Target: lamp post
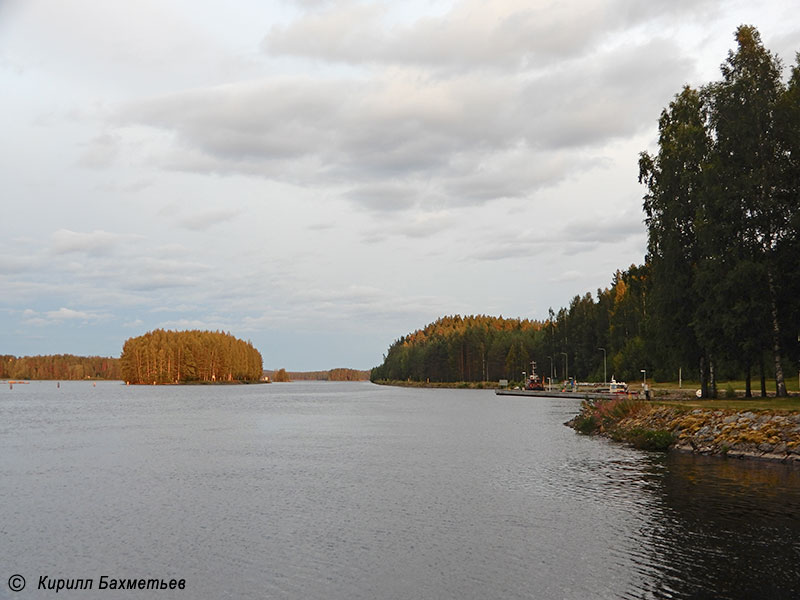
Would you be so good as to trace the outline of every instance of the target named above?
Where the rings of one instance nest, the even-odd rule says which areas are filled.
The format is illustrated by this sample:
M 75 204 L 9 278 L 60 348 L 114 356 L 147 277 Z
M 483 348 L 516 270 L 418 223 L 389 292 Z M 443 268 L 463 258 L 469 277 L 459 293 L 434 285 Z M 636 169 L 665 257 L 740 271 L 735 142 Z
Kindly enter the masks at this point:
M 553 361 L 553 360 L 552 356 L 547 356 L 547 357 L 550 361 L 550 379 L 548 387 L 549 390 L 551 387 L 554 376 Z
M 602 351 L 604 356 L 604 386 L 607 382 L 607 375 L 606 352 L 605 348 L 601 347 L 597 348 Z
M 646 379 L 646 369 L 642 369 L 640 370 L 643 375 L 643 390 L 645 397 L 645 399 L 649 400 L 649 392 L 647 388 Z
M 525 389 L 526 383 L 526 377 L 527 375 L 525 371 L 523 371 L 522 374 L 522 389 Z
M 568 379 L 568 353 L 564 352 L 559 353 L 562 354 L 565 358 L 565 378 L 564 376 L 565 383 Z

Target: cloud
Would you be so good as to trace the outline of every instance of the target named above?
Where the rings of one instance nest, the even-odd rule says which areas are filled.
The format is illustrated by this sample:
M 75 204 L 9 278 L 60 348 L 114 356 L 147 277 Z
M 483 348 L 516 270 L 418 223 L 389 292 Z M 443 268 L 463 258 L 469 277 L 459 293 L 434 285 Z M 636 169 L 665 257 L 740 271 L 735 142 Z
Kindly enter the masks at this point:
M 77 252 L 84 252 L 94 254 L 110 253 L 118 244 L 126 241 L 140 239 L 141 236 L 111 233 L 103 230 L 95 230 L 91 232 L 77 232 L 66 229 L 59 229 L 52 234 L 51 239 L 53 251 L 58 254 L 63 254 Z
M 360 207 L 377 212 L 394 212 L 406 210 L 414 206 L 419 200 L 421 192 L 414 184 L 395 182 L 375 182 L 358 186 L 345 193 L 344 197 L 352 201 Z
M 499 239 L 489 238 L 475 245 L 476 250 L 467 256 L 472 260 L 487 261 L 517 260 L 521 258 L 549 255 L 552 262 L 558 256 L 573 256 L 596 251 L 602 248 L 622 244 L 632 240 L 639 241 L 644 234 L 644 228 L 641 215 L 632 211 L 614 212 L 610 214 L 588 211 L 577 216 L 552 222 L 545 227 L 535 227 L 515 235 L 507 234 Z
M 97 311 L 83 311 L 62 307 L 57 310 L 53 310 L 42 312 L 38 312 L 32 309 L 25 309 L 22 313 L 22 322 L 28 325 L 41 326 L 46 326 L 68 322 L 79 322 L 83 324 L 105 320 L 111 317 L 108 313 Z
M 118 135 L 107 133 L 103 133 L 90 141 L 87 145 L 85 150 L 78 160 L 78 165 L 94 169 L 105 169 L 113 164 L 118 153 L 120 140 Z
M 11 255 L 5 252 L 0 255 L 0 275 L 4 275 L 22 273 L 29 271 L 40 266 L 40 262 L 37 258 L 30 256 Z
M 203 231 L 207 230 L 213 226 L 234 219 L 241 214 L 241 210 L 229 208 L 221 208 L 219 209 L 202 211 L 183 216 L 178 220 L 181 226 L 193 231 Z
M 574 173 L 602 164 L 604 145 L 652 127 L 660 109 L 684 82 L 693 65 L 677 42 L 650 36 L 628 36 L 611 44 L 601 44 L 596 33 L 575 43 L 574 52 L 561 51 L 542 64 L 519 61 L 486 72 L 471 60 L 472 67 L 444 75 L 430 65 L 436 52 L 420 64 L 382 64 L 362 72 L 332 70 L 321 77 L 303 74 L 274 76 L 150 97 L 120 106 L 113 120 L 117 127 L 143 126 L 168 145 L 148 157 L 160 168 L 191 173 L 254 176 L 298 186 L 340 190 L 345 199 L 372 213 L 401 212 L 415 207 L 430 211 L 446 207 L 484 204 L 503 198 L 528 197 L 545 188 L 555 186 Z M 505 2 L 498 9 L 491 4 L 463 3 L 456 6 L 472 21 L 495 28 L 524 26 L 513 21 L 528 10 L 525 3 Z M 367 22 L 381 21 L 384 8 L 348 4 L 329 13 L 340 27 L 351 21 L 347 12 L 364 13 Z M 636 8 L 635 2 L 607 2 L 606 7 L 625 8 L 627 16 L 602 18 L 640 23 L 661 14 Z M 568 43 L 566 34 L 551 32 L 538 51 Z M 183 224 L 201 230 L 215 221 L 212 214 Z M 547 22 L 568 19 L 569 10 L 555 9 Z M 543 28 L 535 18 L 530 38 Z M 315 12 L 308 19 L 324 18 Z M 414 45 L 407 37 L 403 45 Z
M 211 317 L 204 319 L 181 319 L 164 321 L 158 324 L 157 328 L 177 330 L 212 330 L 235 331 L 236 327 L 230 322 L 222 320 L 218 317 Z
M 510 75 L 491 78 L 468 77 L 442 82 L 406 73 L 386 73 L 370 82 L 341 80 L 336 82 L 288 78 L 212 88 L 152 99 L 126 108 L 119 117 L 175 133 L 175 143 L 157 159 L 163 168 L 190 172 L 252 175 L 301 186 L 345 186 L 345 198 L 373 212 L 395 211 L 418 205 L 431 209 L 446 205 L 478 204 L 505 197 L 522 197 L 563 180 L 567 174 L 597 160 L 591 156 L 575 158 L 575 149 L 596 148 L 614 138 L 637 131 L 655 115 L 664 97 L 627 88 L 616 91 L 576 85 L 583 76 L 592 82 L 588 72 L 576 72 L 574 87 L 547 80 L 529 81 Z M 644 78 L 651 75 L 633 70 L 631 75 L 642 89 L 653 89 Z M 209 222 L 198 216 L 198 229 Z M 673 66 L 669 60 L 663 60 L 664 71 Z
M 575 270 L 569 270 L 561 273 L 549 279 L 550 283 L 555 283 L 575 281 L 581 280 L 585 275 L 579 271 Z
M 44 314 L 50 319 L 55 320 L 83 320 L 85 321 L 98 318 L 97 313 L 90 313 L 83 311 L 78 311 L 63 307 L 55 311 L 48 311 Z
M 358 65 L 391 64 L 455 71 L 482 69 L 547 68 L 559 62 L 584 55 L 628 30 L 650 23 L 663 27 L 676 19 L 686 19 L 690 14 L 707 15 L 719 5 L 718 0 L 643 3 L 636 0 L 603 0 L 587 3 L 582 0 L 568 0 L 556 3 L 537 3 L 526 0 L 466 0 L 454 3 L 444 14 L 423 15 L 407 24 L 399 23 L 392 16 L 389 5 L 342 2 L 306 13 L 291 23 L 273 27 L 262 42 L 263 51 L 273 55 L 285 55 Z

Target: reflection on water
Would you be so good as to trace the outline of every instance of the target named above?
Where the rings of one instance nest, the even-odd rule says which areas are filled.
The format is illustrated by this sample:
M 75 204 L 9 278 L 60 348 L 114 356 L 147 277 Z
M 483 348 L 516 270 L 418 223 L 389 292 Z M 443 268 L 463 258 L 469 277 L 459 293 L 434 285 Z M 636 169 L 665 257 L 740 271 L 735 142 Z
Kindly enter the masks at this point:
M 800 598 L 800 492 L 797 469 L 786 465 L 677 454 L 671 454 L 653 469 L 659 473 L 659 485 L 652 490 L 660 499 L 660 510 L 654 511 L 648 534 L 654 542 L 644 562 L 654 577 L 647 589 L 656 597 L 705 598 Z
M 215 387 L 127 387 L 117 384 L 36 383 L 0 392 L 0 477 L 4 485 L 0 514 L 0 565 L 33 581 L 38 577 L 158 576 L 186 578 L 187 588 L 179 597 L 322 599 L 649 598 L 798 598 L 800 470 L 789 466 L 636 451 L 602 439 L 577 435 L 562 424 L 578 411 L 578 400 L 496 397 L 491 391 L 396 389 L 361 383 Z M 59 598 L 107 598 L 108 591 L 60 592 Z M 36 590 L 25 590 L 25 598 L 38 598 Z M 0 598 L 7 592 L 0 577 Z M 167 590 L 159 598 L 179 596 Z

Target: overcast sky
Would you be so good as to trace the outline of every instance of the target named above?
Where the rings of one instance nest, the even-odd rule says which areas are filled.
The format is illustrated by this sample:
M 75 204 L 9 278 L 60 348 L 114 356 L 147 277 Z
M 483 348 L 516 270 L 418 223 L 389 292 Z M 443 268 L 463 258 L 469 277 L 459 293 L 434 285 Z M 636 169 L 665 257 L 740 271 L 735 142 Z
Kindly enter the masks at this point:
M 646 239 L 637 174 L 638 152 L 654 148 L 659 113 L 682 87 L 717 80 L 738 24 L 755 24 L 767 46 L 790 64 L 800 47 L 800 22 L 795 1 L 635 0 L 495 0 L 372 2 L 221 0 L 0 0 L 0 354 L 66 354 L 119 356 L 124 340 L 156 328 L 224 330 L 256 344 L 267 368 L 302 370 L 375 367 L 392 341 L 446 314 L 483 314 L 542 319 L 575 297 L 608 286 L 615 271 L 643 261 Z

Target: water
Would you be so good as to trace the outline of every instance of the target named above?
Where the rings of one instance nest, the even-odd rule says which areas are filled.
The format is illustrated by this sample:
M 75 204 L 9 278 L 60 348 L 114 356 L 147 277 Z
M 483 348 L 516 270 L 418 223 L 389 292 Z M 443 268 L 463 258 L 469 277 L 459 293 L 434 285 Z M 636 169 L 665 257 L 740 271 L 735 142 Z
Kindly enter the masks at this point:
M 93 578 L 94 590 L 58 592 L 62 598 L 215 598 L 360 599 L 791 598 L 800 597 L 800 469 L 787 466 L 640 452 L 601 439 L 579 436 L 562 424 L 578 410 L 577 400 L 495 396 L 491 391 L 384 388 L 365 383 L 304 383 L 219 387 L 127 387 L 118 383 L 37 382 L 0 389 L 0 598 L 53 597 L 54 591 L 36 590 L 38 578 Z M 101 575 L 117 578 L 184 578 L 186 591 L 98 591 Z M 27 578 L 27 589 L 15 595 L 5 583 L 16 572 Z

